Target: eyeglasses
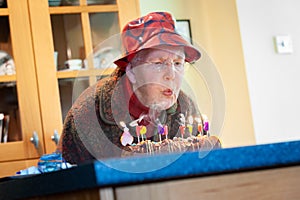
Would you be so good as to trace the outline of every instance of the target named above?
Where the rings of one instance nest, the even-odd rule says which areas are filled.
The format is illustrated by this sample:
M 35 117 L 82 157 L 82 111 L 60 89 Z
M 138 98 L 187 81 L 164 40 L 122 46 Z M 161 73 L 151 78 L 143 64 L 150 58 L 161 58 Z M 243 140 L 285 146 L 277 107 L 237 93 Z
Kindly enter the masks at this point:
M 177 72 L 183 72 L 184 70 L 184 61 L 166 62 L 168 61 L 156 61 L 154 62 L 145 62 L 141 65 L 147 65 L 147 68 L 148 66 L 150 70 L 157 72 L 162 72 L 168 69 L 169 66 L 172 67 L 173 70 Z

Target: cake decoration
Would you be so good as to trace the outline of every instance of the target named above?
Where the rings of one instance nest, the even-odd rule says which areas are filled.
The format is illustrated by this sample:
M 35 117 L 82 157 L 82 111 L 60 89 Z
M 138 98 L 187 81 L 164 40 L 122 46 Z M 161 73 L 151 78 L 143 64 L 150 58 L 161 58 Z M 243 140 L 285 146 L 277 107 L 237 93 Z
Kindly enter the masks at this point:
M 122 145 L 125 146 L 129 144 L 130 146 L 133 142 L 133 137 L 130 133 L 129 130 L 126 125 L 125 122 L 121 121 L 120 124 L 123 128 L 123 133 L 120 139 Z

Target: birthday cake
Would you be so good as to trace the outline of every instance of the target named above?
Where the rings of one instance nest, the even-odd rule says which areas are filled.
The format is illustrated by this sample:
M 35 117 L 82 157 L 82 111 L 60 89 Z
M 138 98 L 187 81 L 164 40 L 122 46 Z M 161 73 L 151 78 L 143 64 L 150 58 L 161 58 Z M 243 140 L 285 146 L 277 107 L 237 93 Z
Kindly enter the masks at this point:
M 137 124 L 138 120 L 134 121 L 129 125 L 136 128 L 136 133 L 138 141 L 137 144 L 132 142 L 134 139 L 129 130 L 126 124 L 122 121 L 120 124 L 124 130 L 122 135 L 120 141 L 123 146 L 122 157 L 132 156 L 139 155 L 152 155 L 164 153 L 180 152 L 191 151 L 209 151 L 209 150 L 221 148 L 221 143 L 218 137 L 209 134 L 209 123 L 206 116 L 202 116 L 202 118 L 194 118 L 189 115 L 188 120 L 186 123 L 185 116 L 181 113 L 179 121 L 179 132 L 182 137 L 178 137 L 168 138 L 169 130 L 167 125 L 163 125 L 159 120 L 156 124 L 157 128 L 157 136 L 159 136 L 159 140 L 154 141 L 147 139 L 146 134 L 147 130 L 146 126 L 141 126 Z M 198 128 L 194 129 L 193 123 L 196 122 Z M 192 130 L 197 130 L 197 134 L 193 134 L 196 132 Z M 188 133 L 189 137 L 186 137 L 186 133 Z
M 137 144 L 133 144 L 125 146 L 122 152 L 122 157 L 142 155 L 153 155 L 165 153 L 179 152 L 192 151 L 208 151 L 212 149 L 216 149 L 221 148 L 221 144 L 219 139 L 215 136 L 208 136 L 204 135 L 206 136 L 192 136 L 187 138 L 175 137 L 172 139 L 165 139 L 160 142 L 157 142 L 149 140 L 144 140 Z

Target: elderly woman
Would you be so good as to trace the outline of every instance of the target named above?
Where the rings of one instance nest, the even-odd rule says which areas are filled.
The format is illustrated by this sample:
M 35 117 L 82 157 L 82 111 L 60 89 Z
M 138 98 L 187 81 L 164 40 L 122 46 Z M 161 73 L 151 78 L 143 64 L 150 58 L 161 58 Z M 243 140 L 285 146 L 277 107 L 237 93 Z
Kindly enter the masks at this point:
M 165 124 L 168 128 L 168 138 L 172 138 L 179 134 L 179 127 L 183 121 L 179 119 L 183 116 L 201 116 L 192 101 L 180 89 L 184 74 L 185 68 L 185 62 L 193 62 L 199 59 L 201 54 L 198 50 L 180 36 L 175 30 L 174 22 L 171 15 L 165 12 L 155 12 L 128 23 L 124 28 L 121 35 L 123 45 L 125 52 L 122 58 L 114 62 L 117 66 L 116 70 L 108 77 L 99 81 L 97 84 L 84 91 L 72 106 L 65 120 L 62 136 L 58 147 L 66 161 L 77 164 L 96 159 L 101 159 L 111 157 L 119 157 L 125 144 L 120 139 L 125 130 L 131 134 L 135 144 L 140 139 L 133 124 L 146 126 L 145 139 L 157 140 L 157 128 L 158 124 Z

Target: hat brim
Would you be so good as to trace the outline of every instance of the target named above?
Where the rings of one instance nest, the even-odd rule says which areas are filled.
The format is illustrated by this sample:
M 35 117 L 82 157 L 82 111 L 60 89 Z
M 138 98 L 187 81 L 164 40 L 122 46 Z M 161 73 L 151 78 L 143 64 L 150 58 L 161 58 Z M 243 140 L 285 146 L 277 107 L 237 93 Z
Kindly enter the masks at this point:
M 154 35 L 146 41 L 140 45 L 140 47 L 134 51 L 128 52 L 122 56 L 123 57 L 119 59 L 114 62 L 117 66 L 121 68 L 125 68 L 137 52 L 138 52 L 144 49 L 148 49 L 153 48 L 164 45 L 165 46 L 180 46 L 184 47 L 185 57 L 185 61 L 191 63 L 192 63 L 198 60 L 201 56 L 201 55 L 200 51 L 193 46 L 188 42 L 180 35 L 176 33 L 172 32 L 165 31 Z

